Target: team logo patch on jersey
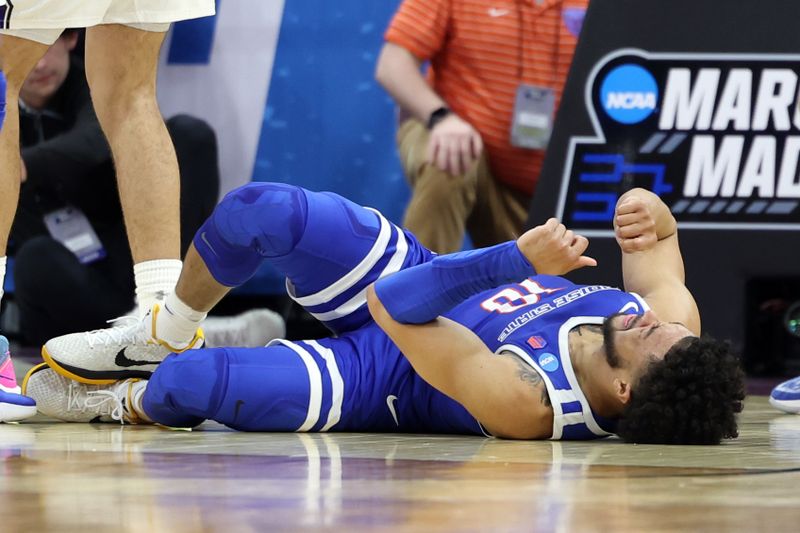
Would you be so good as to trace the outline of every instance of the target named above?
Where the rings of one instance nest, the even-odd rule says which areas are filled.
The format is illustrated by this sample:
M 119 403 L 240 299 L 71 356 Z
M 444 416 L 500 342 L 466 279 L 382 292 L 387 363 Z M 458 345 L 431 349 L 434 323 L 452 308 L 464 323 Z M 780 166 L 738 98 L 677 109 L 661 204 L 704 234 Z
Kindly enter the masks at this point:
M 539 364 L 544 370 L 548 372 L 552 372 L 556 371 L 559 367 L 559 363 L 558 359 L 555 355 L 551 353 L 545 352 L 539 356 L 538 360 Z
M 526 341 L 530 346 L 535 349 L 539 349 L 544 348 L 547 344 L 546 340 L 540 336 L 532 336 Z

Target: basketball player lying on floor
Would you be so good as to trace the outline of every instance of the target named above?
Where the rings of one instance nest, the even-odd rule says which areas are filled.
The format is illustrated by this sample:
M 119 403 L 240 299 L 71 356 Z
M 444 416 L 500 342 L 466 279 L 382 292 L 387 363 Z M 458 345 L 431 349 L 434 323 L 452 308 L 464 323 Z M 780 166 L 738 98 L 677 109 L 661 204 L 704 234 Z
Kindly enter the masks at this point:
M 675 220 L 657 196 L 638 188 L 623 195 L 616 206 L 615 223 L 627 292 L 603 285 L 579 286 L 557 276 L 596 262 L 583 254 L 589 242 L 552 219 L 513 241 L 489 248 L 441 256 L 434 255 L 376 211 L 362 208 L 335 194 L 312 192 L 284 184 L 248 184 L 228 194 L 194 238 L 174 294 L 122 338 L 87 346 L 84 333 L 53 339 L 42 349 L 47 363 L 31 370 L 23 386 L 44 414 L 67 421 L 113 421 L 193 427 L 208 419 L 245 431 L 376 431 L 466 434 L 522 439 L 590 439 L 616 434 L 631 442 L 712 444 L 737 436 L 736 416 L 743 403 L 743 374 L 726 344 L 700 336 L 700 320 L 695 301 L 685 286 Z M 229 289 L 246 281 L 266 259 L 286 275 L 289 294 L 336 334 L 329 338 L 298 342 L 279 340 L 264 348 L 190 349 L 202 344 L 197 324 Z

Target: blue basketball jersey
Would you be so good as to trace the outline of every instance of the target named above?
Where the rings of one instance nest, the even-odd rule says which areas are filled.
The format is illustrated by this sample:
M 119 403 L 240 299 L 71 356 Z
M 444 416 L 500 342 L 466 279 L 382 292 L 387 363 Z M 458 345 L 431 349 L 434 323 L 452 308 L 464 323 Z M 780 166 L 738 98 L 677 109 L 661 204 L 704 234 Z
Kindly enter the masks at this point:
M 602 324 L 605 318 L 616 313 L 643 314 L 648 308 L 643 299 L 637 295 L 604 285 L 577 285 L 563 278 L 553 276 L 537 275 L 517 284 L 502 286 L 475 296 L 456 307 L 447 316 L 473 330 L 493 352 L 512 352 L 536 370 L 545 382 L 554 412 L 553 439 L 579 440 L 603 437 L 614 433 L 614 423 L 594 413 L 579 386 L 570 359 L 568 337 L 570 330 L 582 324 Z

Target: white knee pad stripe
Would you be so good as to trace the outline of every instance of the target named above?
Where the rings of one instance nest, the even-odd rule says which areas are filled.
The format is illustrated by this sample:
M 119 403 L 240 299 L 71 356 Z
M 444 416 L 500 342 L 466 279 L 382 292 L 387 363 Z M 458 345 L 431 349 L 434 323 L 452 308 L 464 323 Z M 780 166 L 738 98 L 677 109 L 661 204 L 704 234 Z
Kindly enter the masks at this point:
M 344 385 L 342 377 L 337 365 L 333 351 L 320 345 L 315 341 L 306 341 L 306 343 L 319 353 L 326 363 L 331 382 L 331 405 L 326 424 L 319 430 L 323 432 L 327 431 L 340 421 L 341 416 L 344 392 Z
M 301 297 L 293 297 L 291 288 L 287 285 L 287 291 L 294 301 L 305 307 L 310 307 L 328 302 L 353 286 L 371 271 L 377 262 L 382 258 L 390 239 L 392 225 L 377 211 L 369 209 L 377 214 L 381 225 L 378 237 L 370 251 L 358 265 L 344 277 L 317 293 Z
M 355 311 L 366 304 L 366 287 L 352 298 L 334 310 L 322 313 L 311 313 L 317 320 L 325 322 L 335 320 L 343 317 Z M 395 253 L 379 276 L 379 279 L 398 271 L 405 260 L 408 250 L 408 244 L 404 233 L 397 227 L 398 237 Z
M 302 425 L 295 431 L 299 432 L 306 432 L 311 430 L 318 421 L 320 416 L 322 401 L 322 377 L 319 369 L 312 355 L 298 345 L 288 340 L 281 340 L 280 343 L 288 347 L 294 351 L 299 355 L 306 367 L 308 372 L 310 387 L 309 404 L 306 418 Z

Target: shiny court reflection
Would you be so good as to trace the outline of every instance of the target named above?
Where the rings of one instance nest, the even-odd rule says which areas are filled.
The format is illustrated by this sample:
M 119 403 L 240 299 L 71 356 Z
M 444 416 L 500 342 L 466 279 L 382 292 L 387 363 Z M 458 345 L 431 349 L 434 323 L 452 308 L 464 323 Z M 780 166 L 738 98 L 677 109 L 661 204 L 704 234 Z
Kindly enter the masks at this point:
M 193 432 L 147 427 L 45 423 L 0 426 L 0 484 L 3 531 L 85 530 L 86 526 L 127 531 L 183 531 L 296 530 L 300 528 L 345 528 L 353 530 L 418 529 L 428 531 L 472 530 L 591 531 L 749 530 L 781 528 L 794 529 L 800 517 L 800 498 L 789 487 L 800 485 L 800 418 L 771 411 L 764 398 L 748 399 L 740 439 L 715 447 L 632 446 L 613 440 L 590 443 L 516 442 L 473 437 L 355 434 L 240 434 L 210 423 Z

